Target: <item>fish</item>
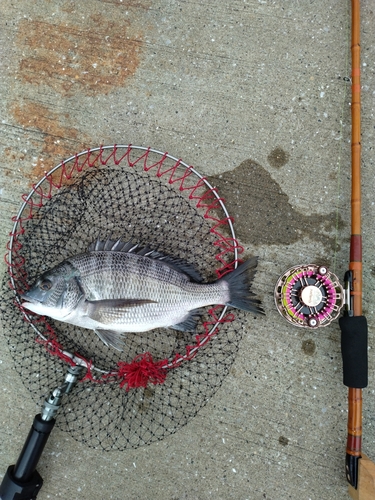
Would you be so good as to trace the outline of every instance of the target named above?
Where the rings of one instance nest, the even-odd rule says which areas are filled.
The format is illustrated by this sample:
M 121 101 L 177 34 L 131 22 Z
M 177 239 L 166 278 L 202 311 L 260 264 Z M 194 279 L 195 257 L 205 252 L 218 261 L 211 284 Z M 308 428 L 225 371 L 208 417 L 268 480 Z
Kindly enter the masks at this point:
M 260 301 L 250 289 L 256 272 L 258 257 L 253 257 L 242 263 L 234 270 L 212 283 L 204 283 L 202 278 L 193 265 L 180 258 L 176 258 L 130 241 L 115 240 L 109 239 L 103 240 L 97 239 L 84 253 L 69 257 L 53 268 L 41 274 L 29 289 L 21 295 L 23 308 L 41 316 L 47 316 L 56 320 L 94 331 L 106 346 L 122 351 L 127 332 L 142 333 L 158 328 L 169 328 L 182 331 L 194 331 L 205 307 L 220 304 L 252 312 L 263 313 Z

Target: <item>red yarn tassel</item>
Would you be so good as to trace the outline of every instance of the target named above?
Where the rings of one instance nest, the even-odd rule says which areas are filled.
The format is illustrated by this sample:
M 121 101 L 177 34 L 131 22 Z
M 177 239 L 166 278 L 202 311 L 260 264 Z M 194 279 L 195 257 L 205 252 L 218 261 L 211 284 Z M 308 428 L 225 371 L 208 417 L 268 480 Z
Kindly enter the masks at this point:
M 168 365 L 168 360 L 165 360 L 154 362 L 150 353 L 148 352 L 137 355 L 131 363 L 118 362 L 119 369 L 118 372 L 119 377 L 123 379 L 120 384 L 120 388 L 126 386 L 126 390 L 128 391 L 133 388 L 147 387 L 148 383 L 151 383 L 155 385 L 164 383 L 167 373 L 167 369 L 162 367 Z

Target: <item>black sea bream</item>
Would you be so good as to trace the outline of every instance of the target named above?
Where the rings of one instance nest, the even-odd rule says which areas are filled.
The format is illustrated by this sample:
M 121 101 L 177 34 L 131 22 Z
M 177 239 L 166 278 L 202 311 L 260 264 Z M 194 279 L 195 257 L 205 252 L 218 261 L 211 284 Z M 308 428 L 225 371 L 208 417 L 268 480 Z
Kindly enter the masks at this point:
M 43 273 L 30 289 L 22 295 L 23 301 L 22 306 L 30 311 L 81 327 L 94 330 L 105 344 L 121 350 L 124 332 L 143 332 L 162 327 L 185 331 L 190 331 L 194 329 L 204 306 L 219 304 L 225 304 L 252 312 L 262 312 L 259 303 L 250 289 L 257 263 L 257 257 L 253 257 L 242 264 L 235 270 L 211 284 L 201 284 L 202 279 L 192 266 L 183 261 L 137 245 L 131 242 L 125 243 L 118 241 L 107 240 L 106 242 L 97 242 L 92 244 L 86 253 L 69 258 L 49 271 Z

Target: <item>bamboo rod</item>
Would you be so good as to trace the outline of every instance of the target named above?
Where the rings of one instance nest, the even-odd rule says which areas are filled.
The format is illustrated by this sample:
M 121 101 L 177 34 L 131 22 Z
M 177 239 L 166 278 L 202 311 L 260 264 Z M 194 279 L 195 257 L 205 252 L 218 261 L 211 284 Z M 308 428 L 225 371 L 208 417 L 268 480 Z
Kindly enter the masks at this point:
M 352 0 L 352 33 L 351 44 L 352 66 L 352 96 L 351 105 L 352 127 L 351 152 L 352 183 L 351 202 L 351 234 L 350 259 L 349 269 L 353 272 L 353 311 L 355 316 L 362 316 L 362 247 L 361 224 L 361 96 L 360 73 L 360 0 Z
M 352 12 L 351 39 L 352 73 L 352 97 L 351 106 L 352 128 L 351 151 L 352 188 L 351 195 L 351 234 L 349 270 L 352 271 L 353 287 L 351 292 L 353 316 L 362 316 L 362 246 L 361 223 L 361 98 L 360 75 L 360 0 L 351 0 Z M 347 476 L 349 481 L 357 487 L 358 469 L 358 460 L 361 456 L 362 446 L 362 389 L 348 387 L 348 428 L 346 452 L 347 456 Z

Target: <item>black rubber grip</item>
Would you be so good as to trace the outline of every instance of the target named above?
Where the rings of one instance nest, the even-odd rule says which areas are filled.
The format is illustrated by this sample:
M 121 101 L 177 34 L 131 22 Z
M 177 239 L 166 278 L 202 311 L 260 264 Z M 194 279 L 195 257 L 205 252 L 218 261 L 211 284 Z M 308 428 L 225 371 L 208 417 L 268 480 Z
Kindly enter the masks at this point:
M 367 349 L 368 341 L 367 319 L 363 316 L 344 316 L 339 319 L 339 323 L 341 331 L 341 348 L 343 364 L 343 382 L 347 387 L 356 388 L 363 388 L 367 387 L 368 381 L 368 353 Z
M 47 421 L 43 421 L 40 414 L 35 416 L 34 421 L 17 462 L 14 468 L 13 473 L 15 479 L 21 482 L 28 482 L 35 470 L 43 450 L 55 423 L 54 419 Z
M 36 470 L 34 472 L 27 482 L 20 482 L 13 477 L 14 465 L 8 467 L 8 468 L 0 486 L 0 500 L 36 500 L 38 493 L 42 486 L 43 482 L 42 478 Z

